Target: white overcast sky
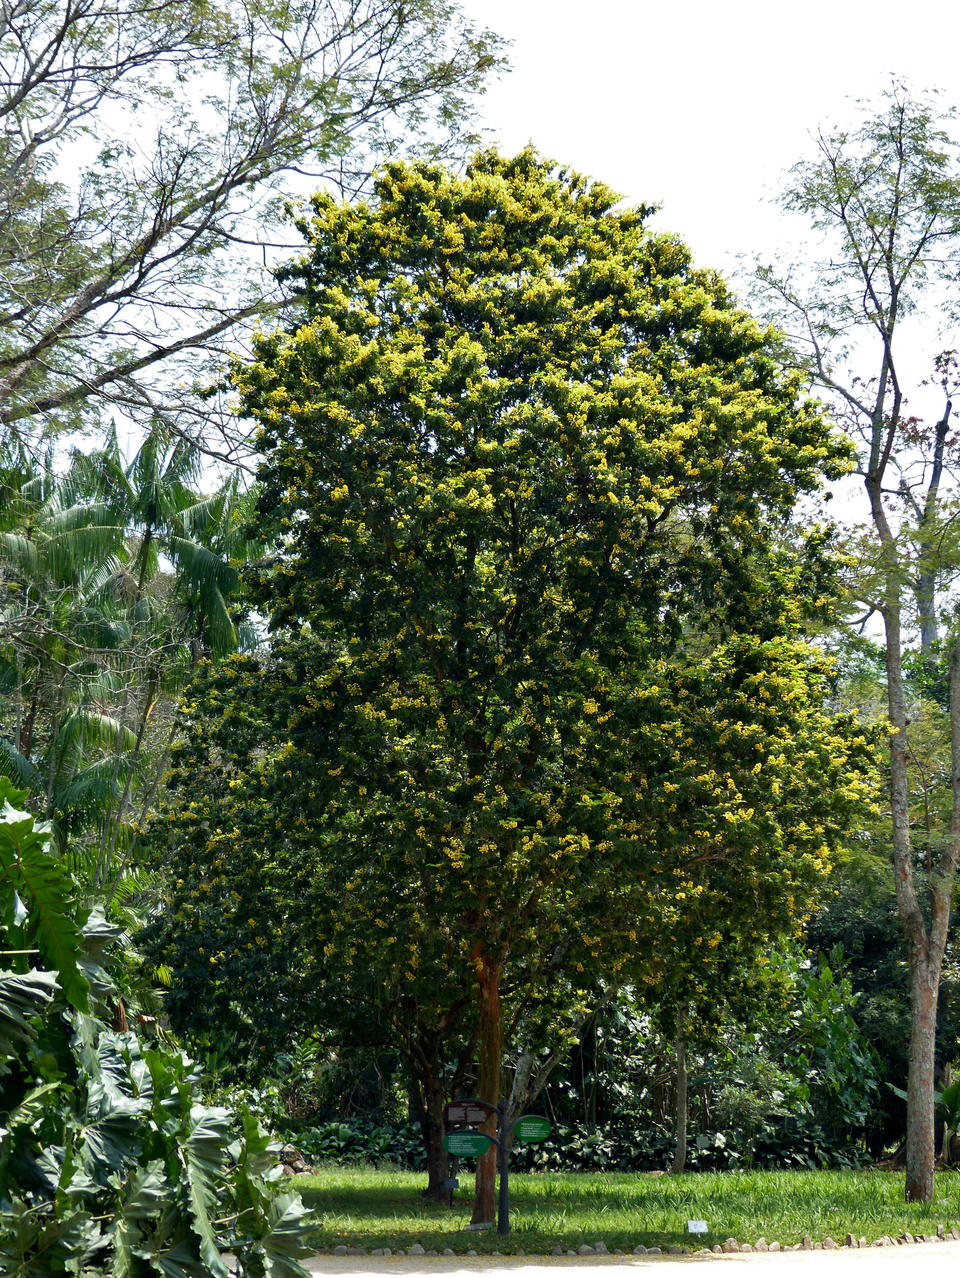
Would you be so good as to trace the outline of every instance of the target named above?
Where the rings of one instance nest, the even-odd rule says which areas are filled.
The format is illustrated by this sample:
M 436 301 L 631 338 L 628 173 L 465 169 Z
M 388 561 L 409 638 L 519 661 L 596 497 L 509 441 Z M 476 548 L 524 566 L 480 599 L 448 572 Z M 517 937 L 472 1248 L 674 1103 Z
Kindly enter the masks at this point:
M 852 118 L 851 98 L 877 98 L 894 74 L 918 89 L 940 88 L 951 104 L 960 105 L 960 4 L 955 0 L 871 0 L 714 0 L 461 0 L 464 12 L 512 41 L 512 70 L 488 91 L 480 109 L 497 142 L 511 153 L 531 141 L 545 154 L 597 177 L 636 203 L 660 203 L 657 225 L 683 236 L 698 262 L 733 273 L 738 254 L 773 253 L 799 234 L 768 201 L 784 171 L 811 148 L 810 131 Z
M 654 226 L 681 235 L 699 265 L 717 267 L 743 289 L 754 256 L 770 263 L 803 257 L 804 223 L 781 212 L 773 201 L 786 170 L 800 158 L 815 154 L 815 130 L 853 121 L 858 98 L 875 102 L 895 77 L 917 91 L 940 90 L 943 105 L 960 108 L 960 3 L 956 0 L 793 0 L 553 0 L 460 0 L 465 14 L 511 41 L 509 71 L 481 98 L 482 123 L 505 152 L 515 152 L 531 141 L 544 154 L 602 180 L 632 202 L 661 205 Z M 911 411 L 925 417 L 942 412 L 942 393 L 918 385 L 931 373 L 934 353 L 960 344 L 960 333 L 943 328 L 939 316 L 916 317 L 901 333 L 899 347 Z

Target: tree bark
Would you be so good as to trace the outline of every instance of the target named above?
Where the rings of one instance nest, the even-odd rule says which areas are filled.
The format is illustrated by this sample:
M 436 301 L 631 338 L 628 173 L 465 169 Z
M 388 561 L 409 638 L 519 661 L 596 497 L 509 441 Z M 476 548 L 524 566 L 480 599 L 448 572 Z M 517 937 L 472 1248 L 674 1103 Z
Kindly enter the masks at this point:
M 946 946 L 953 888 L 960 847 L 960 650 L 955 643 L 950 653 L 950 718 L 952 761 L 952 809 L 948 844 L 937 865 L 929 868 L 926 878 L 929 919 L 925 917 L 918 898 L 910 836 L 907 716 L 902 661 L 901 565 L 895 538 L 883 506 L 882 489 L 883 461 L 872 466 L 865 482 L 883 558 L 885 575 L 884 608 L 885 656 L 889 722 L 893 731 L 889 740 L 892 848 L 898 913 L 905 936 L 910 968 L 911 1026 L 907 1088 L 906 1201 L 931 1201 L 934 1194 L 935 1138 L 934 1121 L 934 1065 L 937 1003 L 942 962 Z M 880 456 L 878 423 L 873 454 Z
M 908 1117 L 906 1147 L 906 1201 L 931 1201 L 934 1195 L 934 1174 L 936 1157 L 934 1111 L 935 1070 L 934 1061 L 937 1004 L 941 962 L 934 956 L 916 954 L 911 957 L 911 1028 L 907 1098 Z
M 688 1079 L 686 1057 L 686 1044 L 685 1033 L 682 1027 L 677 1030 L 676 1043 L 677 1071 L 676 1084 L 676 1135 L 674 1159 L 671 1168 L 672 1174 L 680 1174 L 684 1169 L 686 1157 L 688 1113 Z
M 449 1164 L 448 1155 L 442 1143 L 444 1134 L 443 1112 L 445 1099 L 440 1071 L 434 1061 L 419 1081 L 419 1086 L 422 1091 L 419 1119 L 427 1160 L 428 1183 L 423 1196 L 435 1202 L 446 1202 L 446 1193 L 442 1185 L 449 1175 Z
M 919 521 L 920 543 L 927 557 L 926 563 L 922 555 L 916 583 L 916 593 L 921 652 L 932 674 L 935 668 L 934 649 L 938 639 L 938 622 L 936 602 L 937 575 L 934 567 L 929 563 L 931 535 L 934 531 L 939 510 L 938 506 L 939 488 L 943 470 L 945 447 L 953 402 L 947 399 L 943 416 L 936 426 L 932 469 Z
M 477 975 L 479 991 L 479 1065 L 478 1098 L 495 1107 L 499 1102 L 501 1066 L 501 1018 L 499 992 L 502 964 L 493 962 L 481 954 L 477 960 Z M 495 1217 L 496 1201 L 496 1145 L 477 1161 L 472 1224 L 492 1223 Z M 497 1115 L 492 1115 L 481 1130 L 494 1138 L 497 1134 Z

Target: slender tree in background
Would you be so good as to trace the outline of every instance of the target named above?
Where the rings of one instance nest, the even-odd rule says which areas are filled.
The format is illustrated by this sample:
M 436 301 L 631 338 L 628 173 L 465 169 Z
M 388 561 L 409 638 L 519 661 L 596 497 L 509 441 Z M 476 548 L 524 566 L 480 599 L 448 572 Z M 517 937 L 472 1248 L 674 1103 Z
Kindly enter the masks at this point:
M 853 128 L 818 135 L 818 157 L 797 165 L 781 201 L 787 209 L 805 215 L 823 238 L 829 256 L 801 265 L 793 278 L 769 269 L 760 273 L 784 326 L 796 335 L 796 351 L 815 384 L 829 397 L 859 451 L 858 471 L 869 508 L 869 521 L 855 536 L 852 595 L 883 622 L 889 744 L 890 833 L 897 902 L 909 959 L 912 1013 L 908 1083 L 906 1199 L 931 1200 L 934 1190 L 934 1057 L 937 1002 L 960 847 L 960 651 L 953 592 L 960 551 L 955 525 L 957 506 L 956 436 L 951 429 L 952 355 L 937 358 L 937 379 L 945 392 L 939 420 L 924 423 L 907 413 L 902 337 L 911 316 L 956 318 L 955 282 L 960 265 L 960 156 L 955 115 L 895 84 L 876 112 L 863 111 Z M 908 774 L 911 739 L 904 663 L 915 650 L 932 678 L 940 671 L 953 757 L 946 812 L 939 820 L 928 803 L 924 819 L 912 819 Z
M 682 245 L 646 231 L 643 210 L 617 211 L 614 193 L 526 152 L 512 159 L 482 153 L 461 179 L 433 165 L 389 165 L 369 202 L 344 204 L 321 194 L 299 220 L 309 249 L 285 274 L 302 298 L 297 323 L 258 340 L 255 360 L 235 370 L 245 408 L 260 422 L 261 526 L 275 548 L 251 580 L 252 601 L 276 634 L 273 702 L 283 707 L 282 734 L 241 764 L 222 732 L 210 743 L 208 717 L 196 717 L 179 783 L 220 770 L 222 783 L 171 813 L 169 854 L 183 863 L 172 899 L 178 946 L 189 945 L 194 920 L 230 922 L 241 854 L 282 892 L 268 862 L 284 860 L 305 886 L 303 914 L 345 990 L 372 980 L 396 1014 L 413 1005 L 438 1032 L 455 1012 L 477 1055 L 481 1098 L 500 1100 L 504 1025 L 560 976 L 586 987 L 602 972 L 622 980 L 635 955 L 652 983 L 670 960 L 665 934 L 713 953 L 749 952 L 790 926 L 814 891 L 842 810 L 860 794 L 853 746 L 822 713 L 819 664 L 796 636 L 819 609 L 827 567 L 820 536 L 786 538 L 796 496 L 842 462 L 844 450 L 812 405 L 796 402 L 797 379 L 777 373 L 765 336 L 712 274 L 694 270 Z M 243 949 L 225 936 L 211 953 L 204 939 L 207 981 Z M 474 1214 L 492 1219 L 492 1177 L 483 1161 Z M 250 923 L 266 948 L 265 921 L 284 916 L 265 902 Z M 247 692 L 230 699 L 243 724 Z
M 235 350 L 242 323 L 278 303 L 262 268 L 279 226 L 272 212 L 299 172 L 354 187 L 378 156 L 400 147 L 458 150 L 470 120 L 469 99 L 498 60 L 497 40 L 473 28 L 448 0 L 240 0 L 11 0 L 0 10 L 0 429 L 31 447 L 45 436 L 120 412 L 148 422 L 159 414 L 199 438 L 209 427 L 215 408 L 192 395 L 197 380 L 208 382 L 222 342 Z

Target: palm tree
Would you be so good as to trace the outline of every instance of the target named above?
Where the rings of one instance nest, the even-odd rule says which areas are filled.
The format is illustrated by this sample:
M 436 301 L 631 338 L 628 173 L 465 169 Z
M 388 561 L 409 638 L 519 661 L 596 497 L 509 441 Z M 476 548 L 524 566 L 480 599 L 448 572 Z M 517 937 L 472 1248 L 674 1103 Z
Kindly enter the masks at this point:
M 58 845 L 65 850 L 72 831 L 100 816 L 111 797 L 97 758 L 103 747 L 125 739 L 121 723 L 104 710 L 112 658 L 126 640 L 128 627 L 113 598 L 112 586 L 125 556 L 124 528 L 107 505 L 79 492 L 75 475 L 57 476 L 50 457 L 39 467 L 19 462 L 2 470 L 0 518 L 0 680 L 7 730 L 0 740 L 0 772 L 29 791 L 39 815 L 53 820 Z
M 29 791 L 36 811 L 52 821 L 57 842 L 93 895 L 106 907 L 120 895 L 123 876 L 130 874 L 138 829 L 156 795 L 173 739 L 175 698 L 199 655 L 229 652 L 245 639 L 230 615 L 228 600 L 237 583 L 237 565 L 252 549 L 244 530 L 250 498 L 234 475 L 209 498 L 198 493 L 202 456 L 189 442 L 172 437 L 158 424 L 127 463 L 112 432 L 97 452 L 73 454 L 69 468 L 59 475 L 50 459 L 40 468 L 17 456 L 0 469 L 0 727 L 0 773 Z

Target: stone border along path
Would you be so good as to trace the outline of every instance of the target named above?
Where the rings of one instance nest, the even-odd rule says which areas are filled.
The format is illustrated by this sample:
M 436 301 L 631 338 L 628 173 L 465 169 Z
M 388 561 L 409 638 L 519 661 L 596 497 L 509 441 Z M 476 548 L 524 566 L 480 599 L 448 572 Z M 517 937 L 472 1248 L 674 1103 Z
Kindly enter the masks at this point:
M 960 1241 L 948 1240 L 936 1247 L 909 1248 L 909 1256 L 896 1247 L 845 1248 L 757 1253 L 689 1253 L 679 1256 L 661 1253 L 619 1257 L 612 1254 L 587 1256 L 537 1257 L 502 1256 L 495 1253 L 473 1256 L 460 1255 L 431 1257 L 394 1252 L 389 1258 L 317 1255 L 304 1262 L 313 1278 L 489 1278 L 494 1274 L 515 1274 L 516 1278 L 559 1278 L 558 1271 L 573 1271 L 568 1278 L 628 1278 L 622 1271 L 694 1265 L 729 1265 L 769 1271 L 751 1278 L 814 1278 L 809 1269 L 815 1266 L 816 1278 L 903 1278 L 914 1273 L 914 1264 L 922 1265 L 924 1278 L 955 1278 L 960 1268 Z M 790 1270 L 801 1271 L 791 1276 Z
M 666 1248 L 637 1246 L 630 1254 L 620 1250 L 609 1251 L 605 1242 L 597 1241 L 593 1244 L 582 1244 L 575 1250 L 556 1247 L 549 1253 L 533 1253 L 528 1257 L 522 1248 L 504 1254 L 496 1250 L 480 1253 L 473 1249 L 457 1252 L 450 1248 L 427 1250 L 418 1242 L 404 1249 L 377 1248 L 369 1251 L 363 1248 L 339 1245 L 310 1259 L 319 1260 L 324 1256 L 374 1259 L 392 1257 L 463 1259 L 529 1259 L 546 1261 L 561 1258 L 611 1257 L 618 1258 L 667 1255 L 706 1257 L 715 1254 L 774 1253 L 833 1251 L 847 1249 L 867 1249 L 949 1241 L 960 1242 L 960 1229 L 953 1227 L 948 1231 L 940 1224 L 934 1234 L 913 1235 L 907 1232 L 895 1238 L 885 1235 L 871 1242 L 848 1233 L 841 1244 L 828 1235 L 822 1242 L 815 1242 L 806 1234 L 801 1242 L 783 1247 L 778 1241 L 768 1242 L 763 1236 L 750 1245 L 729 1237 L 724 1243 L 698 1249 L 674 1244 Z

